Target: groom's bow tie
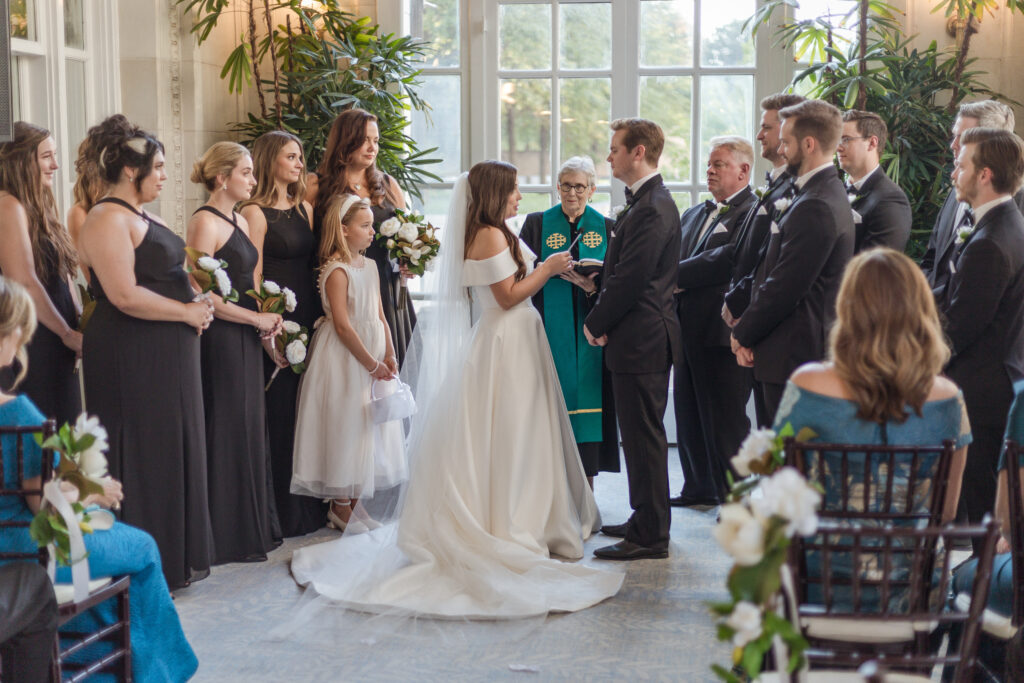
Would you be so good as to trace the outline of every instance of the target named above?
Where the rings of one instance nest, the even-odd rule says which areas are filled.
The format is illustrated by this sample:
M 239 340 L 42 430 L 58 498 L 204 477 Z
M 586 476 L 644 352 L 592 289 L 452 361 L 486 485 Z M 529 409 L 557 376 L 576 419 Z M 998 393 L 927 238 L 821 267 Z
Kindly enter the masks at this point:
M 633 202 L 634 196 L 633 192 L 630 187 L 625 187 L 625 199 L 627 204 L 632 204 Z

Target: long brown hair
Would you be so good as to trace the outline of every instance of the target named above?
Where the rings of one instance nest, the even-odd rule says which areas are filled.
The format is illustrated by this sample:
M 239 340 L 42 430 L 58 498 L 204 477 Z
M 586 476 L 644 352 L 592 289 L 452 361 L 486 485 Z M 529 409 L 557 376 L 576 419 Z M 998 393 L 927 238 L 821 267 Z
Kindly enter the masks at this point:
M 495 227 L 501 231 L 507 242 L 517 267 L 515 278 L 518 282 L 527 274 L 525 264 L 519 245 L 519 240 L 506 225 L 506 212 L 509 197 L 516 188 L 517 170 L 515 166 L 501 161 L 491 160 L 478 163 L 471 168 L 468 175 L 470 192 L 465 239 L 465 249 L 467 253 L 471 244 L 480 230 L 485 227 Z
M 875 248 L 859 254 L 849 262 L 840 287 L 836 304 L 837 319 L 830 335 L 830 356 L 837 374 L 849 390 L 858 408 L 858 418 L 874 422 L 904 422 L 909 415 L 906 409 L 908 405 L 919 415 L 936 378 L 950 357 L 950 351 L 944 339 L 931 290 L 922 272 L 907 256 L 889 248 Z
M 78 155 L 74 163 L 76 178 L 73 188 L 73 196 L 76 203 L 81 205 L 85 211 L 89 211 L 97 201 L 103 197 L 107 190 L 108 186 L 102 175 L 99 163 L 100 150 L 95 147 L 96 135 L 99 129 L 97 125 L 88 131 L 86 138 L 80 144 L 78 148 Z
M 52 135 L 49 131 L 39 126 L 19 121 L 14 124 L 14 140 L 0 144 L 0 189 L 8 193 L 18 200 L 26 213 L 35 269 L 40 278 L 46 279 L 54 275 L 62 278 L 74 273 L 77 263 L 77 254 L 70 235 L 60 222 L 52 189 L 43 185 L 38 160 L 38 146 Z
M 163 144 L 151 134 L 130 122 L 123 114 L 113 114 L 89 130 L 88 135 L 92 140 L 92 145 L 99 150 L 97 162 L 102 178 L 112 185 L 118 183 L 125 168 L 134 168 L 138 170 L 134 177 L 133 183 L 137 191 L 141 191 L 142 182 L 153 172 L 155 153 L 164 151 Z
M 20 366 L 20 370 L 11 387 L 5 389 L 9 391 L 15 388 L 24 377 L 28 370 L 28 358 L 26 350 L 26 346 L 31 340 L 37 326 L 37 321 L 34 306 L 27 292 L 21 285 L 14 281 L 0 275 L 0 338 L 6 337 L 14 333 L 17 329 L 21 329 L 21 336 L 15 356 Z
M 265 133 L 255 140 L 252 148 L 253 170 L 257 183 L 256 187 L 250 199 L 243 203 L 242 207 L 253 205 L 264 207 L 273 207 L 278 201 L 275 179 L 275 167 L 279 153 L 290 141 L 297 144 L 304 171 L 305 171 L 305 158 L 301 140 L 296 136 L 285 131 L 275 130 Z M 293 207 L 301 205 L 305 197 L 306 189 L 305 172 L 303 172 L 297 181 L 286 186 Z
M 335 119 L 329 132 L 322 161 L 317 171 L 319 182 L 319 189 L 317 197 L 317 210 L 323 210 L 335 194 L 354 193 L 353 188 L 347 186 L 346 171 L 349 159 L 365 142 L 367 124 L 378 121 L 376 116 L 362 109 L 354 108 L 341 112 Z M 370 203 L 378 206 L 385 197 L 391 195 L 386 175 L 373 165 L 366 172 Z

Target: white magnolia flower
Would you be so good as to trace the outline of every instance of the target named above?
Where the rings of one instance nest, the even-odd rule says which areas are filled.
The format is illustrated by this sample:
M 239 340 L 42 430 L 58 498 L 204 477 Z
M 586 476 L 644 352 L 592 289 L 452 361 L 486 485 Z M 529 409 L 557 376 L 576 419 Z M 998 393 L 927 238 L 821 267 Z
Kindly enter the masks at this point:
M 731 460 L 732 466 L 738 474 L 745 477 L 751 475 L 750 463 L 763 457 L 766 452 L 772 450 L 775 444 L 776 433 L 770 429 L 756 429 L 751 431 L 741 445 L 738 453 Z
M 406 242 L 411 243 L 417 239 L 419 234 L 418 224 L 410 223 L 403 223 L 397 234 L 399 239 Z
M 757 564 L 764 556 L 764 525 L 741 503 L 732 503 L 722 507 L 720 511 L 720 521 L 714 528 L 712 533 L 724 550 L 734 558 L 739 565 L 750 566 Z
M 732 612 L 725 623 L 735 631 L 732 641 L 734 646 L 741 648 L 759 637 L 762 632 L 762 614 L 759 606 L 747 601 L 739 601 L 734 607 Z
M 291 334 L 296 334 L 300 332 L 301 327 L 297 322 L 287 320 L 283 322 L 283 329 L 286 333 Z
M 78 455 L 78 466 L 82 473 L 88 478 L 95 481 L 102 479 L 108 475 L 108 462 L 103 452 L 94 445 Z
M 95 437 L 94 445 L 102 443 L 102 451 L 108 448 L 107 444 L 108 434 L 104 427 L 100 423 L 99 418 L 95 416 L 90 416 L 83 411 L 78 417 L 72 431 L 72 435 L 75 440 L 79 440 L 85 435 L 90 434 Z
M 213 275 L 216 281 L 217 288 L 222 296 L 230 295 L 232 287 L 229 277 L 224 269 L 221 268 L 213 271 Z
M 268 293 L 266 294 L 275 295 L 280 294 L 281 290 L 280 286 L 276 282 L 268 280 L 263 280 L 263 289 Z
M 783 197 L 778 199 L 774 202 L 774 206 L 775 210 L 781 213 L 785 212 L 789 207 L 792 203 L 791 198 Z
M 285 347 L 285 356 L 290 365 L 295 365 L 301 363 L 305 360 L 307 351 L 306 346 L 301 340 L 294 340 Z
M 816 510 L 821 500 L 820 494 L 811 487 L 803 476 L 793 467 L 784 467 L 776 472 L 772 477 L 762 480 L 759 487 L 762 493 L 761 498 L 752 498 L 751 505 L 755 513 L 766 519 L 775 515 L 787 521 L 786 531 L 787 537 L 797 533 L 806 536 L 814 533 L 817 527 L 817 519 Z
M 305 333 L 303 333 L 299 335 L 299 340 L 305 343 L 308 341 L 308 335 Z
M 284 298 L 286 312 L 294 312 L 297 305 L 297 300 L 293 291 L 286 287 L 282 289 Z
M 197 259 L 197 265 L 204 271 L 212 273 L 221 268 L 221 264 L 219 260 L 209 256 L 202 256 Z
M 382 223 L 380 227 L 380 233 L 387 237 L 392 237 L 397 234 L 401 226 L 401 223 L 397 217 L 391 217 Z

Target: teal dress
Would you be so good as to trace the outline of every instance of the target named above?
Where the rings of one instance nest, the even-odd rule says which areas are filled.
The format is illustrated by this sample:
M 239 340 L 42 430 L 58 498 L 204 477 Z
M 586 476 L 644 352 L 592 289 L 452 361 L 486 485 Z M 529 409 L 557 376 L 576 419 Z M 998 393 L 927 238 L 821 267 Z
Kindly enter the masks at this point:
M 876 445 L 937 445 L 948 439 L 953 440 L 957 449 L 971 443 L 971 432 L 961 391 L 951 398 L 925 402 L 920 417 L 910 409 L 910 415 L 903 423 L 889 422 L 884 425 L 863 420 L 857 417 L 857 405 L 853 401 L 821 394 L 797 387 L 793 382 L 788 382 L 775 419 L 774 427 L 777 431 L 789 422 L 796 432 L 807 426 L 817 434 L 813 442 Z M 839 510 L 843 486 L 839 455 L 827 453 L 809 464 L 810 480 L 824 483 L 822 510 Z M 917 484 L 912 508 L 914 512 L 927 513 L 937 456 L 920 457 L 916 476 Z M 849 468 L 847 485 L 851 493 L 853 507 L 862 506 L 862 468 L 854 466 Z M 911 462 L 896 459 L 893 500 L 898 501 L 910 474 Z M 867 511 L 881 510 L 884 503 L 885 486 L 877 486 L 877 495 L 869 495 Z M 886 477 L 878 465 L 872 475 L 873 482 L 885 483 Z M 833 561 L 832 570 L 839 575 L 849 575 L 850 569 L 838 566 Z M 808 556 L 807 572 L 817 572 L 815 557 Z M 836 607 L 850 604 L 843 597 L 837 594 Z M 897 609 L 902 595 L 895 595 L 891 609 Z M 896 574 L 909 571 L 909 567 L 894 567 Z M 871 520 L 859 520 L 860 524 L 867 525 Z M 865 605 L 870 604 L 870 597 L 865 595 Z M 910 556 L 898 554 L 896 558 L 906 558 Z M 856 463 L 856 454 L 850 461 Z M 870 556 L 864 560 L 870 565 Z
M 1006 617 L 1012 616 L 1013 578 L 1011 552 L 996 555 L 993 566 L 988 605 L 990 609 Z M 1010 439 L 1019 444 L 1024 443 L 1024 381 L 1018 381 L 1014 386 L 1015 396 L 1010 410 L 1004 439 Z M 977 568 L 977 559 L 972 559 L 960 567 L 954 575 L 953 586 L 955 593 L 970 592 Z M 1005 446 L 998 465 L 998 472 L 1007 467 Z M 1020 459 L 1017 467 L 1024 467 L 1024 458 Z M 1010 514 L 1019 514 L 1012 510 Z
M 145 531 L 116 521 L 113 528 L 84 535 L 91 578 L 130 575 L 129 604 L 133 678 L 138 681 L 168 683 L 188 680 L 197 670 L 198 661 L 184 634 L 161 568 L 160 554 L 153 538 Z M 26 396 L 21 395 L 0 406 L 0 425 L 40 425 L 45 417 Z M 109 601 L 70 621 L 62 630 L 85 632 L 116 621 L 114 601 Z M 0 531 L 0 551 L 31 552 L 36 547 L 25 528 L 5 528 Z M 22 484 L 16 480 L 15 435 L 3 435 L 3 488 L 16 488 Z M 0 500 L 0 519 L 11 521 L 31 521 L 33 514 L 20 498 L 3 496 Z M 41 470 L 41 451 L 33 438 L 25 436 L 24 441 L 24 478 L 39 477 Z M 71 583 L 70 568 L 60 567 L 56 579 L 64 583 Z M 106 644 L 99 644 L 82 653 L 85 659 L 92 659 Z M 101 676 L 89 680 L 103 680 Z

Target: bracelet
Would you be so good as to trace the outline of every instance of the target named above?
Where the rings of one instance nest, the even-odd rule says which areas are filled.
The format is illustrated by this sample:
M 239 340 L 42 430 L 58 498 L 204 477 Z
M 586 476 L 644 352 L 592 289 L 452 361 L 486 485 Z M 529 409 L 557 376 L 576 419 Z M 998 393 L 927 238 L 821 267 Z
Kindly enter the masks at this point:
M 372 369 L 368 371 L 371 375 L 377 371 L 381 365 L 379 361 L 375 361 L 375 365 Z

